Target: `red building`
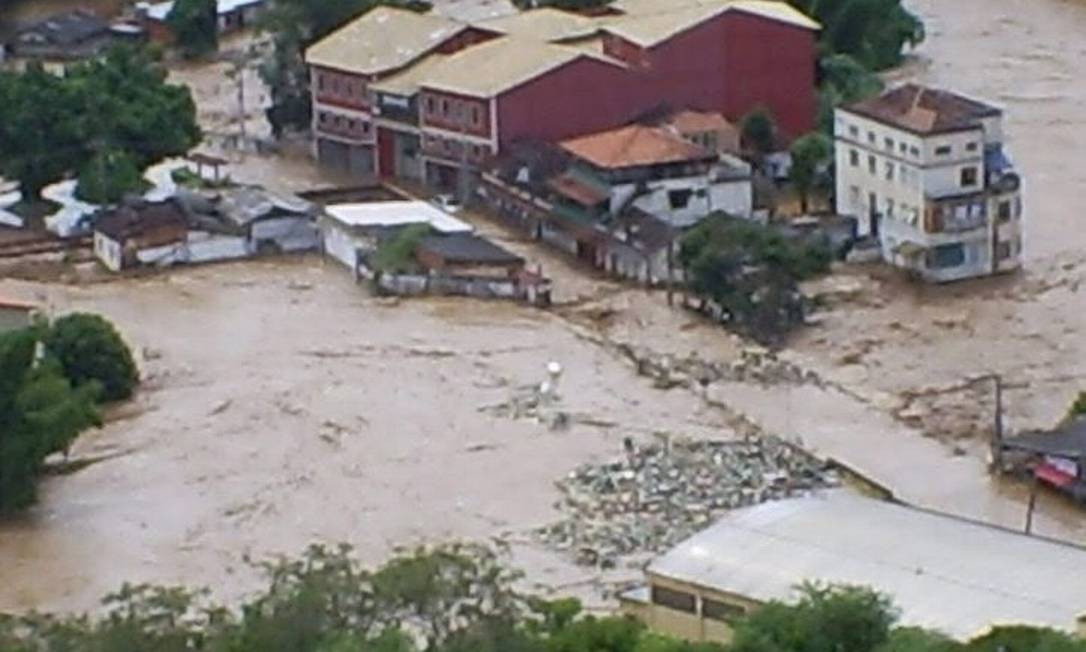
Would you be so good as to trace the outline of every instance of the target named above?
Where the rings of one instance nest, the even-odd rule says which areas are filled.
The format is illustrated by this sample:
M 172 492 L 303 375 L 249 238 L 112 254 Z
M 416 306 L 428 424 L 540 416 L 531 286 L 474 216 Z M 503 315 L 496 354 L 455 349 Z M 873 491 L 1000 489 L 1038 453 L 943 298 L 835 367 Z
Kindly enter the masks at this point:
M 621 14 L 589 18 L 547 8 L 468 26 L 440 18 L 387 9 L 374 10 L 343 29 L 353 36 L 335 45 L 335 35 L 313 47 L 306 56 L 314 71 L 315 125 L 320 160 L 341 158 L 320 143 L 351 137 L 368 163 L 359 169 L 393 175 L 418 175 L 442 185 L 452 185 L 460 166 L 474 167 L 479 161 L 518 140 L 554 140 L 619 126 L 663 105 L 720 113 L 734 122 L 759 105 L 771 111 L 787 140 L 814 128 L 816 108 L 815 90 L 816 24 L 782 0 L 620 0 L 614 6 Z M 349 73 L 355 85 L 346 82 L 358 120 L 375 118 L 377 129 L 338 121 L 343 98 L 321 89 L 321 75 Z M 389 43 L 400 33 L 410 43 Z

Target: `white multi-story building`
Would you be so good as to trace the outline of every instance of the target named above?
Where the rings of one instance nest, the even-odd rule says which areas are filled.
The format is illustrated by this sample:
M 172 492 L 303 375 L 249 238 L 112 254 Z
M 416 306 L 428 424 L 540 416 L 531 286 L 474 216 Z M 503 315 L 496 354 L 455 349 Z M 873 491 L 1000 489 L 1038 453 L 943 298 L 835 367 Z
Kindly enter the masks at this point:
M 1020 180 L 1003 148 L 1002 113 L 998 108 L 949 92 L 910 84 L 888 91 L 880 96 L 835 110 L 836 194 L 837 213 L 859 217 L 859 235 L 877 238 L 884 261 L 913 271 L 926 280 L 944 282 L 1008 271 L 1019 268 L 1022 242 Z

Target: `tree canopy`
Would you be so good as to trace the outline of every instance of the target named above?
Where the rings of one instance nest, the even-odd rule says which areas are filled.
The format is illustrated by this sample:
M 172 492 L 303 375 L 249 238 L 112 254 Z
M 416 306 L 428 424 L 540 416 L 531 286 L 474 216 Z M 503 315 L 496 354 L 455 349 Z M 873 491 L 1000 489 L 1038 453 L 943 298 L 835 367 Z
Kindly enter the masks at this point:
M 686 233 L 681 242 L 679 260 L 685 272 L 688 290 L 703 299 L 703 308 L 710 308 L 732 327 L 764 344 L 776 344 L 804 320 L 805 304 L 797 282 L 827 271 L 831 258 L 830 250 L 824 244 L 787 239 L 775 228 L 717 213 L 707 218 Z
M 138 382 L 138 372 L 129 348 L 111 323 L 99 315 L 84 313 L 74 313 L 57 319 L 49 330 L 44 339 L 46 350 L 57 360 L 66 376 L 78 385 L 94 382 L 101 386 L 103 399 L 112 401 L 130 397 Z
M 114 187 L 107 196 L 134 189 L 129 161 L 140 171 L 170 156 L 182 155 L 198 143 L 202 137 L 196 119 L 196 109 L 188 87 L 166 84 L 166 71 L 143 50 L 120 46 L 110 51 L 104 58 L 70 66 L 64 76 L 51 75 L 36 65 L 21 73 L 0 73 L 0 174 L 18 181 L 26 199 L 38 197 L 44 186 L 84 172 L 92 161 L 106 162 L 113 175 L 91 193 Z
M 80 432 L 101 422 L 94 402 L 100 388 L 93 384 L 74 385 L 55 362 L 50 360 L 37 361 L 36 354 L 44 326 L 36 327 L 0 334 L 0 515 L 22 509 L 33 503 L 36 495 L 36 483 L 47 455 L 67 449 Z
M 106 614 L 101 618 L 39 615 L 0 620 L 0 649 L 16 652 L 146 652 L 188 652 L 196 649 L 211 652 L 997 652 L 1086 652 L 1086 644 L 1059 632 L 1029 627 L 1001 627 L 964 645 L 930 630 L 898 626 L 898 612 L 888 598 L 866 588 L 843 586 L 801 586 L 801 599 L 793 604 L 769 603 L 736 623 L 732 644 L 692 643 L 649 631 L 633 618 L 584 616 L 577 600 L 547 601 L 525 597 L 512 589 L 518 574 L 509 572 L 490 549 L 472 544 L 448 544 L 402 553 L 376 569 L 362 568 L 350 555 L 349 547 L 312 546 L 301 559 L 284 559 L 265 565 L 268 587 L 233 611 L 208 602 L 200 593 L 186 589 L 127 585 L 104 600 Z
M 184 57 L 191 59 L 201 57 L 216 51 L 218 46 L 217 0 L 176 0 L 167 18 L 167 22 Z
M 819 176 L 824 173 L 833 155 L 833 142 L 828 136 L 820 132 L 812 132 L 795 140 L 790 149 L 792 160 L 792 164 L 790 172 L 791 179 L 800 199 L 802 212 L 808 212 L 809 197 L 812 190 L 817 184 Z
M 867 69 L 879 71 L 898 65 L 901 61 L 905 47 L 918 45 L 924 38 L 924 27 L 920 19 L 906 9 L 900 0 L 788 0 L 793 6 L 816 19 L 823 26 L 820 33 L 821 45 L 824 55 L 846 54 L 852 57 Z

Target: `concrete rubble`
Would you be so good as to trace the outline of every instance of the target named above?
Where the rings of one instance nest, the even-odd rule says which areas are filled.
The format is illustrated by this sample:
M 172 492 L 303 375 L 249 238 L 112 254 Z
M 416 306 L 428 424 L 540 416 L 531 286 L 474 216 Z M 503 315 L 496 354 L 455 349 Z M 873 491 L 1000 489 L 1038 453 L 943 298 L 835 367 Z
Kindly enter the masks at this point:
M 584 464 L 556 483 L 564 497 L 556 506 L 566 515 L 562 521 L 535 531 L 542 544 L 574 557 L 578 564 L 613 568 L 621 557 L 641 553 L 660 553 L 702 529 L 728 510 L 839 485 L 836 472 L 803 450 L 770 436 L 734 441 L 672 440 L 662 436 L 660 441 L 643 447 L 626 438 L 624 458 L 601 465 Z
M 720 381 L 753 383 L 764 385 L 809 383 L 821 386 L 823 381 L 818 375 L 781 358 L 765 349 L 751 347 L 742 350 L 739 359 L 731 362 L 716 362 L 703 359 L 694 353 L 681 357 L 637 350 L 627 345 L 620 345 L 621 352 L 634 363 L 639 374 L 653 379 L 655 386 L 661 389 L 680 387 L 706 386 Z

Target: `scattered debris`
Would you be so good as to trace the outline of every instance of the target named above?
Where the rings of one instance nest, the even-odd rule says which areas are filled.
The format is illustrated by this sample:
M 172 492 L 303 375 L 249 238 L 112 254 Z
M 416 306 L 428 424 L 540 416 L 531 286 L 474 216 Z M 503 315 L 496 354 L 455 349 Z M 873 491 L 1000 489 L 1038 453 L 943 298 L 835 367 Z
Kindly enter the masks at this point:
M 232 399 L 226 399 L 217 403 L 208 414 L 211 416 L 220 414 L 229 408 L 232 404 Z
M 480 411 L 511 419 L 529 419 L 545 424 L 552 430 L 560 430 L 568 428 L 571 422 L 570 414 L 561 408 L 561 398 L 558 392 L 559 381 L 562 373 L 561 364 L 552 361 L 546 366 L 547 379 L 538 384 L 518 388 L 510 399 L 499 404 L 480 407 Z
M 613 568 L 620 557 L 637 553 L 659 553 L 707 526 L 724 511 L 838 485 L 837 472 L 801 449 L 772 437 L 730 441 L 678 440 L 673 442 L 665 436 L 661 442 L 639 448 L 629 437 L 625 441 L 625 458 L 602 465 L 583 465 L 556 483 L 565 498 L 556 506 L 567 515 L 564 520 L 536 531 L 537 538 L 550 547 L 573 556 L 579 564 Z
M 635 364 L 639 375 L 652 378 L 656 387 L 662 389 L 681 387 L 706 386 L 719 381 L 740 382 L 751 382 L 763 385 L 811 383 L 822 387 L 822 380 L 818 375 L 780 358 L 775 354 L 763 348 L 744 348 L 739 359 L 730 363 L 707 361 L 692 353 L 684 358 L 638 351 L 629 345 L 621 344 L 620 351 Z

